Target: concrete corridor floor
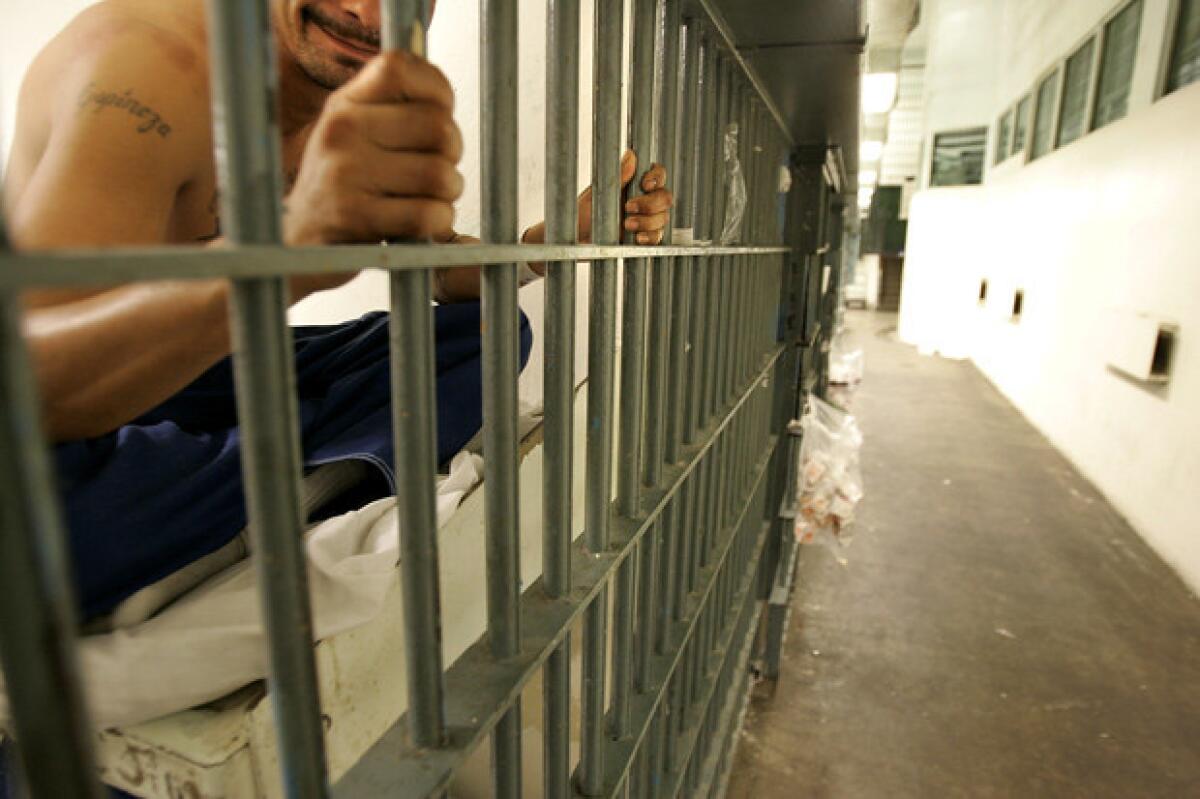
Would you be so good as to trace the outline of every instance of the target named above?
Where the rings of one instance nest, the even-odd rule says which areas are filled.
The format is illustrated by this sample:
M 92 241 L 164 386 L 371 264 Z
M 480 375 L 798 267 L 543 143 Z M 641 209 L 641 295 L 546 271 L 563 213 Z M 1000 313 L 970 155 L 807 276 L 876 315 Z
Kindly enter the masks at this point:
M 894 340 L 895 316 L 851 312 L 846 323 L 865 350 L 867 374 L 852 403 L 865 435 L 862 461 L 867 495 L 859 509 L 857 534 L 841 565 L 824 548 L 804 548 L 780 679 L 769 699 L 756 692 L 740 742 L 728 795 L 737 799 L 804 797 L 1200 797 L 1200 602 L 1093 488 L 969 363 L 922 356 Z

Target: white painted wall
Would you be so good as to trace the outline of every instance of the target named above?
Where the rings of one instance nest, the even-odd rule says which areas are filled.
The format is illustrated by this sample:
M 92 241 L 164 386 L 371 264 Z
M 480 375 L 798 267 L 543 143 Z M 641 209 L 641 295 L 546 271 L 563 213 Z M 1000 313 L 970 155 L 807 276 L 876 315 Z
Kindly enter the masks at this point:
M 1200 232 L 1195 223 L 1200 179 L 1200 84 L 1153 102 L 1166 21 L 1166 0 L 1146 0 L 1130 116 L 1026 166 L 1014 161 L 990 172 L 983 187 L 926 190 L 912 204 L 899 333 L 922 350 L 972 358 L 989 379 L 1096 485 L 1194 589 L 1200 590 L 1200 495 L 1195 488 L 1200 461 L 1200 352 L 1195 344 L 1200 325 Z M 1071 0 L 1053 5 L 1031 0 L 1010 0 L 1013 13 L 1004 15 L 998 52 L 1002 62 L 990 122 L 1058 57 L 1067 54 L 1110 9 L 1108 4 Z M 1170 385 L 1158 390 L 1136 384 L 1107 369 L 1109 308 L 1152 313 L 1181 324 Z M 1019 324 L 1008 320 L 1015 289 L 1025 290 L 1024 312 Z M 981 307 L 977 300 L 980 279 L 989 280 L 989 301 Z
M 999 41 L 996 33 L 1008 0 L 935 0 L 931 3 L 923 3 L 921 27 L 925 29 L 924 126 L 920 187 L 928 185 L 933 136 L 939 132 L 967 129 L 987 124 L 994 104 L 993 89 L 1000 65 L 997 58 Z
M 49 40 L 83 9 L 93 4 L 96 0 L 55 0 L 51 2 L 29 2 L 25 0 L 0 0 L 0 19 L 4 20 L 0 28 L 0 164 L 6 164 L 13 137 L 18 92 L 26 70 L 33 59 Z

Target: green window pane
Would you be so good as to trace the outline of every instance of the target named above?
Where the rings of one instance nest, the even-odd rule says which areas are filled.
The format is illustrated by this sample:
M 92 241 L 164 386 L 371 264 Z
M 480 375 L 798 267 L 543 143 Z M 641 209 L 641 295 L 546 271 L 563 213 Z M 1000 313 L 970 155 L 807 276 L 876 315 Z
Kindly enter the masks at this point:
M 1200 0 L 1181 0 L 1167 81 L 1166 91 L 1170 93 L 1200 79 Z
M 1029 115 L 1031 103 L 1031 99 L 1028 95 L 1021 99 L 1017 106 L 1014 127 L 1012 154 L 1024 151 L 1026 146 L 1028 133 Z
M 1013 112 L 1011 109 L 999 119 L 994 163 L 998 164 L 1006 159 L 1010 153 L 1013 116 Z
M 1032 136 L 1031 151 L 1031 159 L 1035 159 L 1049 152 L 1052 148 L 1052 128 L 1054 112 L 1054 105 L 1058 88 L 1059 72 L 1056 71 L 1044 79 L 1037 89 L 1035 117 Z
M 1103 47 L 1097 91 L 1096 106 L 1092 129 L 1098 129 L 1125 116 L 1128 111 L 1128 102 L 1136 55 L 1142 7 L 1142 0 L 1136 0 L 1127 6 L 1105 26 Z
M 931 181 L 932 186 L 976 185 L 981 184 L 986 151 L 987 127 L 968 130 L 937 134 L 934 138 Z
M 1067 60 L 1064 77 L 1063 96 L 1057 142 L 1058 146 L 1066 145 L 1077 139 L 1084 133 L 1087 101 L 1095 50 L 1095 40 L 1091 39 Z

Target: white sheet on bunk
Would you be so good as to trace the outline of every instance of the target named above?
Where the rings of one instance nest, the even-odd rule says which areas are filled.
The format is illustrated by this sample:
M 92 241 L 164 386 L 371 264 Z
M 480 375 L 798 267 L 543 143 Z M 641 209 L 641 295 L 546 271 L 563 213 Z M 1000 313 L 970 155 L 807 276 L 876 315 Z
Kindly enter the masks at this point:
M 136 626 L 81 638 L 79 650 L 85 689 L 93 723 L 101 729 L 137 723 L 215 700 L 266 675 L 266 644 L 253 564 L 245 559 L 197 587 L 157 615 Z M 394 499 L 388 498 L 318 524 L 304 534 L 316 641 L 362 625 L 379 613 L 398 561 L 398 530 Z M 439 526 L 445 523 L 468 492 L 482 478 L 482 457 L 463 451 L 453 459 L 448 477 L 438 477 L 437 508 Z M 0 678 L 0 730 L 8 727 L 9 709 Z

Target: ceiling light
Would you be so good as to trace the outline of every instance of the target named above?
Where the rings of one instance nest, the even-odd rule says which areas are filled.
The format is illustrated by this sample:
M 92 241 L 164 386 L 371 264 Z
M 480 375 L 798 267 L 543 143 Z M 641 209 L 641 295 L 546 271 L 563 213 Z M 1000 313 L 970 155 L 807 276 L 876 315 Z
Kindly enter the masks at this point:
M 884 145 L 882 141 L 869 141 L 862 141 L 860 147 L 860 160 L 864 162 L 870 162 L 877 161 L 882 155 Z
M 896 73 L 892 72 L 885 73 L 871 73 L 863 75 L 862 82 L 862 108 L 865 113 L 871 114 L 886 113 L 890 111 L 896 100 L 898 78 Z
M 859 186 L 874 186 L 878 180 L 878 173 L 874 170 L 863 170 L 859 172 Z

